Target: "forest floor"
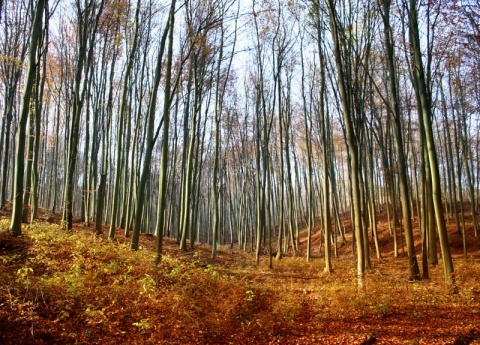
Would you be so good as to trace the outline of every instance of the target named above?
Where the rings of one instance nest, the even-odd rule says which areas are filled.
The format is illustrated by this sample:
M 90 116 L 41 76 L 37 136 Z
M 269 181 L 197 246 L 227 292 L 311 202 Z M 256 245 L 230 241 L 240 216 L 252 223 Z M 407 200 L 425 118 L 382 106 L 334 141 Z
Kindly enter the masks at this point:
M 141 236 L 140 250 L 131 252 L 128 241 L 118 229 L 115 242 L 109 241 L 105 235 L 94 236 L 91 229 L 76 222 L 72 233 L 66 233 L 55 223 L 59 217 L 24 226 L 22 236 L 14 239 L 8 235 L 9 213 L 0 210 L 0 344 L 297 344 L 480 344 L 480 239 L 474 238 L 471 226 L 467 227 L 468 259 L 463 258 L 461 239 L 452 225 L 450 235 L 455 268 L 456 288 L 445 289 L 442 262 L 430 268 L 430 279 L 414 283 L 408 281 L 407 257 L 401 250 L 398 258 L 393 258 L 391 241 L 384 221 L 379 224 L 383 259 L 377 260 L 372 246 L 372 269 L 366 273 L 364 289 L 357 289 L 356 265 L 350 243 L 338 249 L 339 257 L 333 260 L 334 273 L 325 273 L 319 248 L 320 238 L 316 230 L 313 258 L 308 264 L 302 254 L 273 261 L 273 269 L 268 269 L 268 256 L 262 256 L 260 264 L 256 267 L 253 254 L 221 246 L 216 260 L 212 261 L 210 246 L 196 245 L 194 250 L 182 252 L 173 240 L 165 239 L 163 261 L 154 267 L 155 237 Z M 417 246 L 419 262 L 422 256 Z

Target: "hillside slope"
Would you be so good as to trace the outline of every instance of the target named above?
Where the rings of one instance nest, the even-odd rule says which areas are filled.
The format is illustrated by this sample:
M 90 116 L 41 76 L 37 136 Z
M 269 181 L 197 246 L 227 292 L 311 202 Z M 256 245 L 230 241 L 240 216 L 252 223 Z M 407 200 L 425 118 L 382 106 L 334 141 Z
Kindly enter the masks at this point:
M 56 224 L 43 221 L 24 227 L 24 236 L 12 239 L 6 232 L 8 228 L 8 214 L 2 213 L 0 223 L 0 344 L 308 344 L 480 344 L 480 264 L 478 244 L 474 244 L 468 260 L 462 259 L 456 240 L 452 241 L 454 247 L 457 291 L 445 291 L 441 264 L 430 269 L 431 279 L 416 283 L 407 282 L 406 257 L 394 259 L 388 252 L 381 261 L 372 259 L 374 268 L 367 273 L 365 290 L 357 291 L 355 266 L 350 244 L 341 248 L 341 256 L 334 260 L 334 273 L 323 274 L 323 260 L 317 257 L 308 264 L 303 257 L 287 257 L 274 263 L 274 269 L 268 269 L 266 256 L 257 268 L 251 254 L 220 247 L 217 261 L 210 259 L 210 247 L 197 245 L 194 251 L 182 252 L 173 240 L 167 239 L 162 264 L 153 266 L 155 237 L 141 236 L 141 250 L 133 252 L 119 230 L 113 243 L 104 236 L 96 236 L 78 223 L 69 235 Z

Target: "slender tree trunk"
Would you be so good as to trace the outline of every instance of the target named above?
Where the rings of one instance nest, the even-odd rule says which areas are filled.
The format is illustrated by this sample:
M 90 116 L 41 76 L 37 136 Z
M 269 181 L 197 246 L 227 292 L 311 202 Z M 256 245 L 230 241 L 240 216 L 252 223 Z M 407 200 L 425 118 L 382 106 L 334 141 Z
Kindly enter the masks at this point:
M 337 22 L 336 7 L 334 0 L 327 0 L 328 9 L 330 18 L 330 24 L 334 46 L 334 53 L 338 79 L 338 83 L 341 99 L 341 104 L 344 118 L 346 135 L 350 159 L 350 171 L 352 198 L 353 214 L 353 224 L 355 233 L 357 253 L 357 281 L 359 289 L 364 287 L 365 257 L 362 229 L 361 202 L 361 196 L 360 192 L 361 184 L 359 173 L 360 169 L 357 138 L 353 126 L 353 116 L 347 91 L 346 85 L 347 81 L 344 75 L 344 69 L 340 47 L 341 42 L 338 31 L 339 29 Z
M 118 123 L 118 127 L 116 139 L 115 166 L 114 180 L 112 201 L 110 225 L 108 238 L 114 239 L 117 214 L 120 207 L 120 180 L 122 168 L 121 166 L 122 160 L 122 152 L 123 148 L 122 141 L 124 133 L 123 129 L 125 120 L 125 114 L 127 110 L 127 106 L 128 86 L 132 69 L 135 59 L 136 52 L 138 44 L 139 26 L 139 16 L 141 4 L 140 0 L 137 1 L 135 16 L 135 28 L 133 41 L 131 50 L 128 57 L 126 69 L 124 76 L 123 87 L 120 109 Z M 128 169 L 125 165 L 122 169 Z
M 22 196 L 23 198 L 24 159 L 26 132 L 26 124 L 30 108 L 30 103 L 32 96 L 36 74 L 37 63 L 36 65 L 37 48 L 40 43 L 42 28 L 42 21 L 47 0 L 38 0 L 32 27 L 32 31 L 28 61 L 28 68 L 22 100 L 19 120 L 17 130 L 15 160 L 15 169 L 13 179 L 13 193 L 14 197 L 13 202 L 12 217 L 9 229 L 12 236 L 20 236 L 21 230 L 23 203 Z
M 85 153 L 83 165 L 82 191 L 82 199 L 81 208 L 80 219 L 84 224 L 85 227 L 89 227 L 90 217 L 89 203 L 90 201 L 90 178 L 89 167 L 92 163 L 92 156 L 88 154 L 90 150 L 91 141 L 90 134 L 90 107 L 91 97 L 90 97 L 93 80 L 93 73 L 90 72 L 90 76 L 88 85 L 86 110 L 85 119 L 85 127 L 84 150 Z M 92 69 L 93 65 L 89 67 Z
M 80 121 L 86 89 L 86 80 L 89 78 L 82 78 L 85 64 L 88 66 L 92 63 L 94 47 L 93 46 L 98 26 L 100 16 L 103 10 L 105 0 L 100 1 L 98 10 L 95 12 L 96 8 L 96 4 L 91 3 L 87 4 L 85 9 L 81 9 L 80 4 L 77 0 L 77 8 L 79 47 L 75 76 L 73 100 L 73 112 L 70 124 L 68 140 L 67 163 L 66 175 L 64 189 L 64 203 L 63 219 L 64 225 L 68 231 L 72 229 L 73 211 L 75 180 L 74 178 L 77 160 L 78 150 Z M 83 89 L 81 88 L 82 80 L 84 85 Z
M 29 126 L 29 131 L 27 143 L 27 159 L 25 171 L 25 182 L 23 196 L 22 222 L 26 223 L 28 220 L 28 206 L 30 202 L 31 190 L 32 173 L 33 153 L 34 142 L 35 130 L 35 111 L 30 111 L 28 124 Z M 34 85 L 34 89 L 36 88 Z
M 320 74 L 319 115 L 320 119 L 319 124 L 321 131 L 322 155 L 323 189 L 323 222 L 324 234 L 325 256 L 325 263 L 324 272 L 333 272 L 331 257 L 331 240 L 332 232 L 330 202 L 329 167 L 329 158 L 328 160 L 329 144 L 327 138 L 327 131 L 329 131 L 329 121 L 326 119 L 325 104 L 326 79 L 325 74 L 325 62 L 323 46 L 323 34 L 321 31 L 321 19 L 319 6 L 316 4 L 315 18 L 317 34 L 317 41 L 320 64 Z M 311 171 L 310 162 L 309 165 L 309 173 Z
M 220 79 L 221 63 L 223 58 L 224 40 L 224 33 L 223 22 L 220 29 L 221 30 L 220 45 L 216 73 L 217 73 L 216 80 L 216 87 L 214 111 L 215 132 L 213 172 L 212 175 L 212 191 L 213 213 L 212 245 L 212 258 L 215 259 L 217 254 L 217 248 L 219 225 L 219 203 L 218 180 L 219 160 L 221 143 L 220 145 L 221 136 L 220 133 L 221 129 L 220 124 L 222 108 L 222 95 L 220 95 Z
M 157 213 L 157 222 L 156 226 L 157 240 L 156 255 L 155 264 L 157 265 L 161 262 L 164 230 L 164 221 L 166 201 L 167 181 L 168 157 L 168 153 L 169 149 L 168 144 L 168 139 L 170 120 L 171 90 L 172 67 L 173 53 L 173 34 L 175 14 L 175 0 L 173 0 L 172 3 L 169 16 L 169 32 L 168 43 L 167 60 L 165 80 L 164 104 L 163 111 L 164 115 L 162 148 L 161 157 L 161 166 L 159 182 L 159 189 Z
M 140 231 L 142 226 L 143 212 L 146 196 L 145 194 L 147 182 L 150 176 L 152 154 L 155 142 L 154 133 L 155 118 L 157 98 L 158 88 L 159 88 L 163 67 L 163 55 L 165 51 L 167 36 L 170 26 L 170 18 L 163 32 L 158 52 L 153 88 L 150 95 L 150 100 L 147 114 L 146 131 L 146 138 L 145 140 L 146 150 L 144 154 L 144 160 L 140 178 L 136 195 L 135 214 L 131 244 L 131 250 L 138 250 Z M 175 6 L 175 0 L 173 0 L 170 10 L 170 13 Z
M 32 162 L 32 176 L 31 189 L 32 193 L 31 198 L 31 222 L 37 219 L 37 215 L 39 206 L 39 154 L 41 134 L 41 117 L 43 109 L 43 101 L 44 89 L 46 78 L 46 58 L 48 50 L 48 19 L 45 24 L 45 34 L 44 41 L 45 48 L 43 52 L 38 52 L 40 57 L 43 53 L 42 66 L 42 72 L 40 75 L 40 69 L 37 69 L 37 86 L 36 84 L 37 93 L 35 103 L 35 132 Z M 49 17 L 48 4 L 47 2 L 45 9 L 45 15 L 47 19 Z
M 392 29 L 390 25 L 390 8 L 391 0 L 382 0 L 383 11 L 382 15 L 384 24 L 384 40 L 386 48 L 387 58 L 387 64 L 389 75 L 389 83 L 392 103 L 392 111 L 394 126 L 395 145 L 397 160 L 397 167 L 399 179 L 400 199 L 402 210 L 403 220 L 403 224 L 408 255 L 408 263 L 410 271 L 410 279 L 415 280 L 420 280 L 420 273 L 416 256 L 413 234 L 411 211 L 409 201 L 410 198 L 407 177 L 407 170 L 401 123 L 401 116 L 399 94 L 397 88 L 397 81 L 395 65 L 395 58 L 392 33 Z
M 183 194 L 182 216 L 180 234 L 181 232 L 180 248 L 183 250 L 187 250 L 186 242 L 188 235 L 190 227 L 192 218 L 191 207 L 193 204 L 192 198 L 193 182 L 193 166 L 194 160 L 197 128 L 199 120 L 201 116 L 201 110 L 202 83 L 203 78 L 198 74 L 204 74 L 201 72 L 196 70 L 196 67 L 204 71 L 205 70 L 204 59 L 201 58 L 202 62 L 199 63 L 196 53 L 192 53 L 192 57 L 191 61 L 195 67 L 193 69 L 192 72 L 194 76 L 194 96 L 193 113 L 191 125 L 191 134 L 189 139 L 187 159 L 186 161 Z
M 307 154 L 307 167 L 308 171 L 307 176 L 308 195 L 307 197 L 308 201 L 307 212 L 308 212 L 307 219 L 307 249 L 306 258 L 307 262 L 310 260 L 312 231 L 314 227 L 314 199 L 313 176 L 312 151 L 311 128 L 311 121 L 308 121 L 309 115 L 307 109 L 307 104 L 305 84 L 305 72 L 303 48 L 303 36 L 302 36 L 300 52 L 301 56 L 302 78 L 301 77 L 302 95 L 303 103 L 304 121 L 306 142 Z
M 420 108 L 425 128 L 426 144 L 432 182 L 432 193 L 440 244 L 444 266 L 445 280 L 447 286 L 454 285 L 454 268 L 449 246 L 448 237 L 443 211 L 439 170 L 433 134 L 431 101 L 427 89 L 421 51 L 419 32 L 417 6 L 417 0 L 410 0 L 409 14 L 410 32 L 410 36 L 414 61 L 414 66 L 413 73 L 415 81 L 414 85 L 421 101 Z

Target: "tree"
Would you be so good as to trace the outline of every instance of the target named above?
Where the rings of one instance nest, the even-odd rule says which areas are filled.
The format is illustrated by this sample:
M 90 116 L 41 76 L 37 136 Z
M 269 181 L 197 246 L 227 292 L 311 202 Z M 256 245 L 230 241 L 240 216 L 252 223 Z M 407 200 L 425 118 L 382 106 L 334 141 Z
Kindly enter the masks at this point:
M 221 2 L 220 5 L 221 6 L 219 15 L 220 25 L 220 44 L 217 64 L 215 88 L 215 103 L 214 107 L 215 118 L 214 120 L 215 124 L 214 163 L 212 177 L 213 218 L 212 241 L 212 258 L 215 259 L 217 246 L 219 227 L 220 223 L 219 216 L 220 207 L 219 203 L 218 178 L 219 160 L 221 145 L 221 126 L 220 126 L 223 109 L 224 98 L 233 60 L 237 35 L 237 27 L 238 9 L 235 21 L 234 38 L 231 52 L 226 71 L 222 74 L 222 64 L 224 57 L 225 31 L 224 22 L 224 18 L 228 9 L 233 3 Z
M 101 0 L 99 4 L 93 0 L 85 1 L 82 6 L 81 0 L 76 0 L 77 22 L 78 49 L 75 73 L 72 112 L 70 123 L 68 138 L 68 145 L 66 177 L 64 185 L 63 212 L 63 220 L 66 230 L 72 230 L 73 210 L 74 176 L 76 167 L 79 142 L 80 120 L 86 93 L 88 77 L 84 75 L 85 70 L 88 71 L 93 59 L 94 47 L 95 39 L 101 14 L 104 8 L 105 0 Z
M 157 222 L 156 226 L 157 240 L 156 259 L 155 263 L 159 264 L 161 260 L 163 236 L 164 232 L 164 221 L 166 198 L 166 190 L 168 154 L 169 148 L 168 138 L 170 121 L 170 106 L 172 101 L 171 92 L 172 65 L 173 55 L 173 34 L 175 14 L 175 0 L 172 3 L 168 21 L 169 23 L 169 32 L 167 58 L 166 73 L 163 114 L 163 137 L 162 142 L 161 165 L 159 184 L 159 189 L 157 213 Z
M 22 100 L 19 122 L 17 129 L 14 178 L 14 184 L 13 188 L 14 196 L 13 203 L 12 218 L 9 230 L 13 236 L 20 236 L 21 230 L 23 203 L 24 163 L 24 158 L 26 134 L 26 124 L 30 109 L 30 104 L 32 97 L 36 75 L 37 61 L 37 50 L 41 40 L 43 16 L 47 0 L 38 0 L 36 6 L 34 19 L 31 32 L 31 37 L 28 60 L 28 68 Z
M 443 210 L 441 188 L 438 160 L 435 147 L 432 124 L 432 113 L 431 96 L 428 91 L 422 57 L 418 20 L 417 0 L 410 0 L 409 7 L 409 31 L 413 63 L 412 70 L 415 91 L 420 102 L 418 105 L 419 120 L 423 123 L 424 129 L 426 149 L 432 184 L 432 194 L 436 220 L 444 266 L 445 281 L 447 286 L 454 284 L 454 269 L 452 260 Z
M 1 23 L 3 8 L 4 3 L 3 0 L 0 0 L 0 23 Z
M 117 214 L 120 204 L 120 184 L 122 156 L 122 140 L 124 133 L 125 114 L 127 110 L 127 101 L 128 89 L 138 44 L 139 28 L 140 23 L 139 22 L 141 2 L 138 0 L 137 2 L 135 14 L 135 27 L 132 46 L 129 54 L 125 73 L 123 77 L 124 78 L 118 125 L 116 140 L 115 163 L 115 172 L 113 190 L 111 214 L 110 221 L 109 238 L 112 239 L 114 238 Z M 122 168 L 126 170 L 126 166 Z
M 152 154 L 157 137 L 154 133 L 157 96 L 164 65 L 163 64 L 163 55 L 165 51 L 167 37 L 170 27 L 170 14 L 174 12 L 175 4 L 175 0 L 171 4 L 167 23 L 163 31 L 158 51 L 157 60 L 155 71 L 153 87 L 150 96 L 145 127 L 146 132 L 144 160 L 137 191 L 135 210 L 135 214 L 133 226 L 133 231 L 131 243 L 131 250 L 138 250 L 138 245 L 146 196 L 146 190 L 147 180 L 150 178 Z
M 45 19 L 46 17 L 44 34 L 42 36 L 43 42 L 43 51 L 38 51 L 38 56 L 42 58 L 42 69 L 40 74 L 40 68 L 37 68 L 35 88 L 36 93 L 34 107 L 34 125 L 35 129 L 32 159 L 31 203 L 31 221 L 33 222 L 37 217 L 39 205 L 39 159 L 40 161 L 39 154 L 41 138 L 41 118 L 43 110 L 45 84 L 47 75 L 47 59 L 49 40 L 48 29 L 48 20 L 50 16 L 48 1 L 45 7 Z
M 1 50 L 5 57 L 0 63 L 1 68 L 2 82 L 4 86 L 4 97 L 2 127 L 0 139 L 2 143 L 1 177 L 0 196 L 0 209 L 3 209 L 6 203 L 7 192 L 7 188 L 9 181 L 9 168 L 11 137 L 11 127 L 14 116 L 15 105 L 19 82 L 22 76 L 22 65 L 19 61 L 24 61 L 25 57 L 29 50 L 29 44 L 30 40 L 27 32 L 32 28 L 28 28 L 31 24 L 27 14 L 33 10 L 23 2 L 14 2 L 10 10 L 11 16 L 11 20 L 8 15 L 6 19 L 11 21 L 8 26 L 4 23 L 3 37 Z
M 364 284 L 365 260 L 365 255 L 361 208 L 361 196 L 360 192 L 361 188 L 359 152 L 357 133 L 355 132 L 353 123 L 354 119 L 351 107 L 350 95 L 347 89 L 349 81 L 344 74 L 344 63 L 341 52 L 341 40 L 339 30 L 340 29 L 337 16 L 336 3 L 334 0 L 326 0 L 329 14 L 331 31 L 334 48 L 334 54 L 336 67 L 338 78 L 338 84 L 341 100 L 341 104 L 345 126 L 346 138 L 350 160 L 350 177 L 352 194 L 353 210 L 353 223 L 355 234 L 357 253 L 357 280 L 359 288 L 363 288 Z
M 420 280 L 420 273 L 416 256 L 413 235 L 408 182 L 407 179 L 407 168 L 405 159 L 401 121 L 400 101 L 397 89 L 398 82 L 396 75 L 395 58 L 392 31 L 390 24 L 390 12 L 391 0 L 382 0 L 382 6 L 381 10 L 384 26 L 384 41 L 386 48 L 386 58 L 389 76 L 389 84 L 392 103 L 391 110 L 393 118 L 396 155 L 397 161 L 397 168 L 399 179 L 400 196 L 403 218 L 403 223 L 408 255 L 408 263 L 410 271 L 410 279 L 415 280 Z
M 200 151 L 204 144 L 201 130 L 202 116 L 203 109 L 207 110 L 212 98 L 212 86 L 213 82 L 211 69 L 214 69 L 212 45 L 210 38 L 211 31 L 217 20 L 212 2 L 193 2 L 186 5 L 187 29 L 188 35 L 187 40 L 190 47 L 187 93 L 184 115 L 184 136 L 183 159 L 185 163 L 183 167 L 183 174 L 180 217 L 179 225 L 180 247 L 183 251 L 187 249 L 186 240 L 190 239 L 191 249 L 195 240 L 195 226 L 197 198 L 198 194 L 195 187 L 198 182 L 195 178 L 201 165 L 197 158 Z M 190 118 L 190 130 L 187 129 Z

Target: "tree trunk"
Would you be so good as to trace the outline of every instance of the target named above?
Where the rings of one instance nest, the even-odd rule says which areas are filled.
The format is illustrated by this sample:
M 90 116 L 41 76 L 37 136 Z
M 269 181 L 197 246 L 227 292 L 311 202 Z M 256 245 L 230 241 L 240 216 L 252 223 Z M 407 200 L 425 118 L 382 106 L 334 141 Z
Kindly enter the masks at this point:
M 166 44 L 167 36 L 170 26 L 170 21 L 169 19 L 163 32 L 158 52 L 153 89 L 150 95 L 150 100 L 147 114 L 146 133 L 146 140 L 145 138 L 146 150 L 144 156 L 144 161 L 136 195 L 135 216 L 131 244 L 131 250 L 138 250 L 140 231 L 142 226 L 143 210 L 146 199 L 145 193 L 147 182 L 150 176 L 152 154 L 155 142 L 154 134 L 155 116 L 158 91 L 162 74 L 163 66 L 163 56 Z M 175 5 L 175 0 L 172 1 L 171 12 Z
M 415 81 L 414 86 L 421 102 L 419 105 L 419 116 L 423 117 L 428 158 L 432 183 L 432 193 L 440 244 L 444 266 L 445 280 L 447 286 L 454 285 L 454 268 L 451 256 L 443 210 L 440 182 L 440 176 L 433 134 L 431 99 L 427 89 L 421 51 L 420 43 L 417 8 L 417 0 L 410 0 L 409 16 L 410 30 L 410 37 L 414 62 L 413 73 Z
M 96 11 L 96 3 L 89 3 L 83 11 L 77 2 L 78 33 L 79 39 L 79 48 L 75 76 L 73 100 L 73 113 L 70 122 L 68 141 L 67 166 L 65 179 L 64 192 L 64 203 L 63 219 L 64 225 L 68 231 L 72 229 L 74 189 L 75 180 L 74 178 L 77 160 L 78 150 L 80 121 L 86 89 L 87 78 L 83 78 L 84 87 L 81 89 L 83 71 L 86 63 L 87 67 L 92 63 L 94 50 L 93 46 L 98 26 L 100 16 L 103 10 L 105 0 L 101 0 L 98 11 Z
M 28 62 L 28 68 L 22 100 L 19 120 L 17 129 L 16 144 L 14 179 L 13 193 L 14 197 L 13 202 L 12 217 L 9 229 L 12 236 L 20 236 L 21 230 L 23 203 L 22 196 L 23 198 L 24 159 L 26 132 L 26 124 L 29 114 L 31 97 L 33 92 L 37 66 L 36 64 L 37 48 L 40 43 L 40 39 L 42 31 L 42 22 L 46 0 L 38 0 L 33 23 Z
M 41 123 L 41 117 L 43 109 L 43 101 L 44 89 L 46 78 L 46 69 L 47 63 L 46 59 L 48 50 L 48 19 L 45 24 L 45 48 L 43 52 L 39 52 L 39 58 L 43 53 L 42 66 L 42 72 L 40 75 L 40 69 L 37 69 L 37 78 L 36 76 L 37 83 L 36 87 L 37 93 L 35 101 L 35 131 L 32 168 L 32 179 L 31 188 L 32 192 L 31 199 L 31 223 L 37 218 L 39 203 L 39 158 Z M 49 18 L 48 4 L 46 4 L 45 13 L 46 18 Z
M 334 53 L 338 79 L 338 85 L 341 99 L 341 103 L 345 125 L 346 137 L 350 158 L 350 171 L 352 198 L 353 214 L 353 225 L 355 234 L 357 253 L 357 281 L 359 289 L 364 287 L 365 258 L 363 238 L 361 206 L 361 197 L 360 190 L 361 186 L 360 175 L 360 169 L 358 147 L 357 137 L 354 131 L 353 122 L 353 116 L 347 91 L 346 85 L 347 81 L 344 75 L 344 69 L 340 47 L 341 42 L 338 31 L 339 29 L 337 22 L 337 18 L 334 0 L 327 0 L 328 9 L 330 18 L 330 24 L 334 46 Z
M 112 201 L 110 225 L 108 238 L 114 239 L 117 214 L 120 207 L 120 201 L 125 202 L 125 200 L 120 200 L 120 179 L 122 170 L 122 152 L 123 148 L 122 141 L 124 133 L 123 129 L 125 120 L 125 114 L 127 110 L 127 104 L 128 86 L 138 44 L 139 22 L 139 17 L 141 2 L 140 0 L 137 1 L 135 16 L 135 29 L 132 47 L 127 60 L 126 70 L 124 75 L 123 88 L 118 123 L 118 127 L 116 139 L 115 166 L 114 180 Z M 128 169 L 125 165 L 123 169 Z
M 392 33 L 392 29 L 390 25 L 390 8 L 391 0 L 382 0 L 383 10 L 382 14 L 384 25 L 384 38 L 387 56 L 387 64 L 389 75 L 389 84 L 392 102 L 392 111 L 394 126 L 395 145 L 397 160 L 397 167 L 399 179 L 400 199 L 402 210 L 403 220 L 403 224 L 408 255 L 408 263 L 410 271 L 410 279 L 415 280 L 420 280 L 420 273 L 416 256 L 413 234 L 410 204 L 409 188 L 408 187 L 406 158 L 405 160 L 401 120 L 400 102 L 397 87 L 397 81 L 395 65 L 395 58 Z

